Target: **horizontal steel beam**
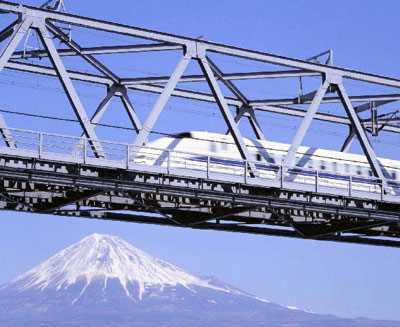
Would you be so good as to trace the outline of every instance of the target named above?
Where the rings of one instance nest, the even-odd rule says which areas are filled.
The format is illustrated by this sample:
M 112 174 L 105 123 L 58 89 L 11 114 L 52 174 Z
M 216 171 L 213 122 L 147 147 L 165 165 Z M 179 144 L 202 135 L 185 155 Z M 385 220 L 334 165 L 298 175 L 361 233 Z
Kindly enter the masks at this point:
M 377 84 L 400 88 L 400 79 L 392 78 L 348 69 L 309 62 L 308 61 L 291 58 L 258 51 L 251 50 L 217 43 L 213 42 L 175 35 L 116 23 L 109 22 L 91 18 L 59 12 L 52 11 L 30 6 L 24 6 L 19 4 L 3 1 L 0 5 L 0 11 L 23 15 L 28 15 L 36 17 L 40 17 L 58 22 L 90 28 L 107 32 L 116 33 L 135 37 L 169 43 L 178 44 L 190 49 L 196 52 L 198 48 L 202 48 L 203 50 L 251 60 L 257 61 L 321 73 L 321 74 L 336 75 L 346 78 Z
M 21 71 L 40 74 L 50 76 L 57 76 L 56 71 L 51 67 L 39 65 L 24 63 L 14 61 L 10 61 L 6 63 L 5 68 Z M 113 81 L 109 78 L 98 75 L 74 71 L 67 71 L 71 79 L 76 80 L 92 83 L 99 84 L 108 85 L 112 85 Z
M 309 71 L 301 70 L 289 70 L 285 71 L 265 71 L 257 72 L 235 73 L 226 73 L 222 74 L 223 80 L 243 80 L 256 79 L 279 78 L 299 77 L 310 76 L 319 76 L 322 74 Z M 138 84 L 146 84 L 167 83 L 169 76 L 163 76 L 161 77 L 151 77 L 133 78 L 129 78 L 121 79 L 122 84 L 126 85 L 126 86 Z M 186 75 L 181 78 L 180 82 L 205 82 L 206 78 L 202 75 Z
M 182 46 L 165 43 L 156 43 L 154 44 L 125 45 L 113 46 L 91 47 L 85 47 L 80 50 L 82 55 L 97 55 L 108 54 L 131 53 L 157 51 L 178 50 L 182 50 Z M 20 51 L 14 52 L 10 59 L 43 58 L 48 56 L 47 52 L 43 50 L 39 50 L 37 51 Z M 79 55 L 76 51 L 69 49 L 58 49 L 59 56 L 77 56 Z
M 363 237 L 363 236 L 332 235 L 319 238 L 310 238 L 301 236 L 296 231 L 280 228 L 259 227 L 242 224 L 203 222 L 205 223 L 193 225 L 185 225 L 173 223 L 168 219 L 162 217 L 138 214 L 132 214 L 108 212 L 88 211 L 71 211 L 73 212 L 59 210 L 53 214 L 63 216 L 84 217 L 94 219 L 98 219 L 119 221 L 135 223 L 150 224 L 204 230 L 212 230 L 230 232 L 236 232 L 250 234 L 262 235 L 280 237 L 285 237 L 318 241 L 328 241 L 335 242 L 359 244 L 394 247 L 400 247 L 400 242 L 394 239 L 374 238 Z
M 275 113 L 297 117 L 301 117 L 301 118 L 305 117 L 307 110 L 303 109 L 286 107 L 287 106 L 265 106 L 260 108 L 254 107 L 255 110 L 259 110 L 268 112 Z M 346 125 L 351 125 L 350 121 L 347 117 L 343 116 L 334 115 L 326 113 L 316 112 L 314 119 L 316 120 L 334 123 Z M 400 133 L 400 127 L 392 125 L 385 125 L 382 130 L 396 133 Z M 367 127 L 372 124 L 369 122 L 364 122 L 364 125 Z
M 353 102 L 384 101 L 389 102 L 400 100 L 400 94 L 384 94 L 382 95 L 368 95 L 350 96 L 350 100 Z M 298 104 L 298 98 L 275 99 L 255 100 L 250 101 L 249 105 L 260 107 L 266 105 L 283 105 Z M 324 97 L 322 103 L 340 103 L 340 98 L 336 96 Z M 308 104 L 312 102 L 312 98 L 305 98 L 301 104 Z

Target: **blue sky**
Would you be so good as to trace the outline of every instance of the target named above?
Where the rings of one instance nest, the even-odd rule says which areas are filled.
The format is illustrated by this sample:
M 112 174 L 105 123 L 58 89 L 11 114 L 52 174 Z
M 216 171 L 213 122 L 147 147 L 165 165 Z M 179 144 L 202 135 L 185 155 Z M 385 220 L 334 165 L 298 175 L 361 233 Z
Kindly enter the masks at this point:
M 207 231 L 198 231 L 174 228 L 26 214 L 1 211 L 0 216 L 0 283 L 6 282 L 44 260 L 61 249 L 93 232 L 118 235 L 139 248 L 199 275 L 214 275 L 238 287 L 274 302 L 298 307 L 320 313 L 331 313 L 346 317 L 361 316 L 399 320 L 400 286 L 398 279 L 400 253 L 398 249 L 321 242 Z M 400 78 L 400 66 L 397 59 L 399 47 L 398 13 L 400 9 L 400 1 L 227 1 L 105 1 L 86 1 L 66 0 L 67 10 L 72 13 L 193 37 L 201 36 L 205 39 L 297 58 L 305 58 L 328 49 L 334 49 L 335 65 Z M 9 80 L 18 81 L 12 88 L 0 87 L 0 107 L 4 109 L 28 111 L 67 117 L 73 117 L 63 94 L 50 91 L 56 87 L 54 81 L 32 78 L 28 83 L 36 83 L 41 89 L 27 88 L 21 83 L 23 76 L 14 74 L 0 76 L 0 82 Z M 197 108 L 185 103 L 172 101 L 170 110 L 156 128 L 165 131 L 180 131 L 188 128 L 199 129 L 206 126 L 212 130 L 221 131 L 222 120 L 174 111 Z M 122 73 L 140 74 L 140 70 L 151 73 L 157 69 L 170 71 L 176 58 L 170 55 L 165 66 L 154 57 L 135 56 L 137 66 L 126 57 L 126 62 L 109 62 L 114 69 Z M 273 117 L 273 124 L 268 124 L 270 116 L 263 116 L 263 131 L 275 141 L 290 142 L 299 121 L 292 118 L 284 120 Z M 68 131 L 59 129 L 66 127 L 45 121 L 25 120 L 11 115 L 6 117 L 9 126 L 79 135 L 79 128 L 75 125 Z M 343 140 L 343 130 L 338 129 L 338 135 L 327 138 L 323 132 L 325 125 L 316 124 L 305 140 L 305 144 L 336 149 Z M 382 135 L 386 143 L 378 144 L 373 142 L 378 154 L 400 160 L 398 153 L 398 136 Z M 100 99 L 98 90 L 77 86 L 83 95 L 82 101 L 92 112 Z M 154 98 L 135 98 L 139 116 L 144 117 Z M 280 96 L 293 91 L 278 83 L 267 87 Z M 81 35 L 78 31 L 73 36 L 92 44 L 102 41 L 95 36 Z M 43 104 L 43 85 L 47 88 L 47 104 L 59 100 L 57 106 L 50 107 Z M 119 122 L 122 116 L 110 114 L 104 118 Z M 256 93 L 255 89 L 265 87 L 252 84 L 247 91 Z M 25 4 L 39 5 L 43 1 L 24 1 Z M 99 134 L 104 138 L 115 136 L 106 131 Z M 113 103 L 109 110 L 118 110 L 118 103 Z M 118 39 L 108 38 L 107 43 L 118 43 Z M 82 63 L 66 61 L 71 67 Z M 229 62 L 222 62 L 224 69 L 229 69 Z M 199 107 L 205 111 L 213 108 Z M 320 133 L 325 136 L 322 143 Z M 175 119 L 178 113 L 182 119 Z M 353 151 L 360 151 L 355 145 Z

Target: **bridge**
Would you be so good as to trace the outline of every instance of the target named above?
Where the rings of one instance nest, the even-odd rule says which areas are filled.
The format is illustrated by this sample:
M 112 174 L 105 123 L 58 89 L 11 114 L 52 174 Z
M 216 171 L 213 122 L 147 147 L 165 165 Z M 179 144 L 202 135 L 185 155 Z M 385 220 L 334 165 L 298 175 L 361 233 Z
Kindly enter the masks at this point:
M 15 71 L 59 79 L 81 130 L 82 135 L 68 135 L 67 131 L 59 133 L 9 126 L 3 114 L 0 118 L 0 208 L 4 210 L 174 226 L 179 227 L 249 233 L 318 240 L 400 247 L 400 196 L 398 184 L 392 182 L 376 155 L 370 141 L 370 136 L 377 137 L 383 133 L 399 133 L 397 111 L 387 112 L 385 105 L 400 101 L 400 94 L 395 93 L 352 95 L 345 81 L 357 82 L 380 87 L 400 88 L 400 80 L 333 66 L 333 52 L 328 51 L 306 60 L 302 60 L 175 35 L 69 14 L 61 10 L 62 1 L 56 1 L 54 6 L 35 7 L 0 1 L 1 17 L 12 22 L 0 32 L 0 41 L 4 44 L 0 54 L 0 73 Z M 195 159 L 186 153 L 170 149 L 151 148 L 147 143 L 170 97 L 216 105 L 226 124 L 226 129 L 232 137 L 241 157 L 228 165 L 218 155 Z M 297 169 L 295 156 L 313 120 L 347 126 L 349 131 L 340 150 L 346 153 L 354 140 L 359 142 L 372 172 L 370 177 L 361 177 L 348 174 L 330 174 L 307 168 Z M 256 116 L 263 112 L 302 118 L 301 123 L 282 163 L 273 166 L 256 163 L 245 142 L 238 122 L 247 118 L 257 140 L 267 139 Z M 147 54 L 155 52 L 163 54 L 172 52 L 180 56 L 177 64 L 170 76 L 121 77 L 98 59 L 98 55 Z M 98 138 L 97 130 L 111 100 L 120 99 L 132 126 L 129 131 L 136 136 L 124 143 Z M 272 80 L 299 80 L 298 96 L 291 98 L 250 99 L 235 83 L 241 81 Z M 85 47 L 74 39 L 74 28 L 81 28 L 119 35 L 128 41 L 122 44 Z M 218 56 L 272 65 L 278 69 L 224 73 L 212 56 Z M 102 86 L 105 95 L 90 119 L 76 86 L 77 82 Z M 129 95 L 132 91 L 156 94 L 157 99 L 144 120 L 140 120 Z M 81 69 L 68 69 L 64 63 L 67 57 L 80 57 L 96 70 L 97 74 Z M 304 95 L 302 85 L 308 78 L 319 79 L 319 87 Z M 341 105 L 342 114 L 322 112 L 319 108 L 324 105 Z M 198 64 L 202 74 L 185 74 L 190 63 Z M 208 86 L 209 93 L 185 86 L 197 83 Z M 29 38 L 36 35 L 42 47 L 29 47 Z M 24 116 L 35 117 L 34 111 Z

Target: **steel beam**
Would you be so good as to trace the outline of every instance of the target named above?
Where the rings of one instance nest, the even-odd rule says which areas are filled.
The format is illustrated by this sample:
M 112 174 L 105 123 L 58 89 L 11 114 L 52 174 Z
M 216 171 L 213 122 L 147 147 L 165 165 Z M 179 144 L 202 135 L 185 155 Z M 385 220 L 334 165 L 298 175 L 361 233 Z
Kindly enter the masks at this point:
M 142 128 L 142 126 L 139 118 L 137 115 L 131 102 L 126 88 L 124 87 L 120 87 L 120 97 L 123 104 L 130 120 L 137 134 Z
M 349 150 L 353 142 L 356 135 L 356 134 L 351 126 L 349 132 L 349 133 L 344 142 L 342 146 L 340 151 L 343 152 L 347 153 Z
M 91 123 L 75 89 L 53 43 L 53 42 L 46 28 L 44 20 L 37 19 L 35 26 L 38 30 L 38 34 L 42 42 L 49 54 L 49 57 L 56 71 L 62 85 L 79 121 L 84 132 L 90 143 L 95 155 L 99 158 L 104 156 L 101 144 L 98 140 L 96 133 Z
M 385 94 L 381 95 L 370 95 L 350 96 L 351 102 L 359 102 L 380 101 L 387 101 L 386 103 L 400 100 L 400 94 Z M 298 104 L 298 98 L 274 99 L 250 100 L 249 105 L 255 107 L 261 107 L 269 105 L 283 105 Z M 340 97 L 325 97 L 322 99 L 322 103 L 340 103 L 341 101 Z M 300 104 L 309 104 L 313 101 L 310 99 L 305 99 Z
M 95 58 L 92 55 L 82 54 L 82 48 L 74 41 L 70 39 L 68 35 L 61 30 L 50 22 L 46 22 L 46 27 L 54 36 L 58 38 L 65 44 L 73 50 L 91 65 L 104 75 L 109 78 L 115 83 L 119 83 L 120 78 L 116 75 L 109 69 L 101 63 Z
M 14 27 L 14 30 L 8 41 L 0 54 L 0 73 L 6 64 L 9 60 L 12 54 L 13 53 L 31 25 L 33 20 L 29 17 L 24 16 L 22 20 L 18 25 Z
M 200 57 L 198 61 L 205 77 L 206 77 L 211 90 L 219 107 L 227 125 L 231 134 L 234 140 L 242 159 L 246 160 L 251 172 L 252 177 L 257 175 L 257 170 L 244 141 L 239 130 L 226 101 L 220 89 L 216 78 L 215 77 L 206 57 Z
M 382 182 L 382 186 L 385 190 L 387 187 L 386 179 L 384 175 L 379 162 L 371 145 L 358 116 L 354 109 L 350 99 L 341 81 L 336 84 L 337 88 L 338 95 L 342 100 L 343 105 L 352 124 L 353 129 L 356 134 L 361 146 L 368 161 L 375 176 L 379 178 Z
M 224 80 L 223 73 L 219 68 L 210 58 L 206 56 L 206 60 L 207 60 L 212 70 L 215 74 L 216 76 L 232 93 L 234 95 L 241 101 L 246 105 L 247 105 L 249 101 L 239 89 L 234 85 L 232 81 L 228 80 Z
M 357 113 L 358 113 L 376 108 L 386 104 L 389 103 L 396 101 L 397 100 L 374 100 L 372 101 L 358 106 L 354 108 Z
M 108 88 L 106 95 L 100 103 L 90 120 L 90 124 L 92 125 L 94 129 L 101 119 L 105 112 L 108 106 L 116 92 L 117 92 L 118 88 L 113 84 L 110 88 Z M 74 148 L 73 153 L 77 153 L 81 152 L 84 147 L 84 143 L 87 142 L 83 139 L 80 139 L 78 143 Z M 85 133 L 82 133 L 81 136 L 82 138 L 85 137 Z
M 0 55 L 0 72 L 1 72 L 9 60 L 12 54 L 13 53 L 31 25 L 33 20 L 29 17 L 23 17 L 22 20 L 18 20 L 14 22 L 1 32 L 0 38 L 0 42 L 9 37 L 10 37 L 8 41 L 4 47 Z M 16 145 L 9 129 L 3 115 L 0 115 L 0 131 L 3 137 L 5 142 L 8 147 L 16 148 Z
M 19 20 L 16 20 L 5 28 L 0 32 L 0 42 L 4 41 L 4 40 L 12 35 L 14 31 L 16 26 L 19 22 Z
M 285 78 L 305 76 L 321 76 L 321 74 L 308 71 L 300 70 L 288 70 L 286 71 L 267 71 L 255 72 L 233 73 L 227 73 L 221 74 L 222 78 L 227 81 L 236 80 L 268 79 L 271 78 Z M 125 78 L 121 79 L 121 83 L 127 86 L 138 84 L 148 84 L 167 83 L 169 76 L 162 76 L 160 77 L 151 77 L 129 78 Z M 181 77 L 180 83 L 187 82 L 205 82 L 206 78 L 202 75 L 186 75 Z M 218 80 L 220 78 L 217 76 Z
M 268 53 L 240 48 L 212 42 L 175 35 L 114 23 L 99 20 L 65 13 L 42 9 L 35 7 L 6 2 L 0 3 L 0 11 L 3 11 L 18 14 L 23 14 L 27 13 L 33 16 L 42 17 L 47 20 L 52 20 L 68 24 L 75 25 L 110 32 L 162 42 L 172 43 L 194 48 L 198 45 L 202 47 L 207 51 L 238 57 L 251 60 L 269 63 L 289 67 L 300 69 L 309 70 L 323 74 L 340 76 L 351 79 L 400 88 L 400 80 L 398 79 L 355 71 L 353 70 L 313 63 L 307 61 L 275 55 Z
M 28 72 L 41 74 L 49 76 L 57 76 L 57 72 L 53 68 L 44 66 L 17 62 L 15 61 L 9 61 L 5 67 L 9 69 Z M 307 111 L 303 109 L 272 105 L 264 105 L 262 106 L 253 106 L 255 110 L 270 112 L 299 117 L 304 117 Z M 102 76 L 69 70 L 68 73 L 71 79 L 76 80 L 109 86 L 113 84 L 112 80 Z M 172 96 L 208 102 L 215 103 L 215 99 L 212 94 L 203 93 L 180 89 L 175 89 L 172 94 Z M 351 124 L 347 117 L 340 116 L 324 113 L 316 113 L 315 119 L 328 122 L 349 125 Z M 129 89 L 160 94 L 164 88 L 160 85 L 134 84 L 126 87 Z M 241 107 L 243 103 L 241 101 L 228 97 L 224 97 L 229 105 L 237 107 Z M 383 130 L 396 133 L 400 133 L 400 128 L 393 125 L 385 125 Z M 378 95 L 372 97 L 382 97 Z
M 288 167 L 292 166 L 298 149 L 303 140 L 304 137 L 309 128 L 309 127 L 322 100 L 327 91 L 328 87 L 330 86 L 330 82 L 326 79 L 321 85 L 318 90 L 304 118 L 301 124 L 298 129 L 296 134 L 282 164 L 283 167 Z
M 133 147 L 141 147 L 147 140 L 149 134 L 161 113 L 165 105 L 170 97 L 180 78 L 185 70 L 191 59 L 191 55 L 187 54 L 183 55 L 179 61 L 168 82 L 164 88 L 156 102 L 138 134 L 135 139 L 133 143 Z
M 132 53 L 146 52 L 157 51 L 161 51 L 182 50 L 182 46 L 168 43 L 153 43 L 151 44 L 144 44 L 126 45 L 112 46 L 90 47 L 83 47 L 79 50 L 81 55 L 100 55 L 109 54 Z M 47 52 L 42 50 L 36 51 L 17 51 L 12 54 L 11 59 L 44 58 L 48 56 Z M 60 56 L 77 56 L 80 54 L 78 52 L 72 49 L 59 49 L 58 51 Z M 315 74 L 306 76 L 314 76 Z M 0 32 L 0 37 L 2 35 Z
M 258 122 L 255 116 L 254 109 L 249 107 L 241 107 L 237 110 L 237 114 L 234 119 L 235 123 L 239 124 L 240 121 L 243 116 L 247 117 L 255 135 L 257 139 L 262 140 L 266 140 L 266 139 Z M 225 135 L 227 135 L 230 133 L 229 128 Z
M 17 147 L 15 143 L 15 141 L 10 130 L 9 129 L 7 124 L 2 114 L 0 114 L 0 132 L 3 138 L 6 145 L 11 148 L 15 148 Z
M 248 118 L 251 126 L 258 140 L 266 140 L 265 136 L 255 116 L 255 113 L 253 108 L 250 109 L 252 110 L 249 110 Z

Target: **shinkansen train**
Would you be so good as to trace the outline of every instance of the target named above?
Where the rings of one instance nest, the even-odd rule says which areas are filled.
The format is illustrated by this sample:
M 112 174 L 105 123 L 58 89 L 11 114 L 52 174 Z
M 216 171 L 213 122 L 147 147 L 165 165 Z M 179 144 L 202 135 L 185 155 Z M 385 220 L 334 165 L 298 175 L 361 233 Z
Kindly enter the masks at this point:
M 136 158 L 146 160 L 146 164 L 167 166 L 167 150 L 172 153 L 169 164 L 173 167 L 185 167 L 199 169 L 205 169 L 207 159 L 213 165 L 214 171 L 236 174 L 243 173 L 244 164 L 232 136 L 202 131 L 193 131 L 170 136 L 162 137 L 149 143 L 148 148 L 164 149 L 157 152 L 153 151 L 142 153 Z M 292 170 L 295 179 L 301 176 L 307 182 L 305 177 L 313 175 L 318 171 L 321 178 L 326 177 L 331 181 L 335 180 L 338 187 L 348 185 L 349 176 L 353 175 L 353 180 L 365 185 L 376 183 L 373 173 L 365 156 L 356 154 L 300 146 L 296 155 L 296 164 Z M 261 177 L 273 178 L 283 161 L 289 149 L 289 144 L 258 140 L 244 139 L 247 147 Z M 400 161 L 385 159 L 379 159 L 386 177 L 390 182 L 390 186 L 397 188 L 400 177 Z M 309 182 L 314 182 L 314 178 L 309 178 Z

